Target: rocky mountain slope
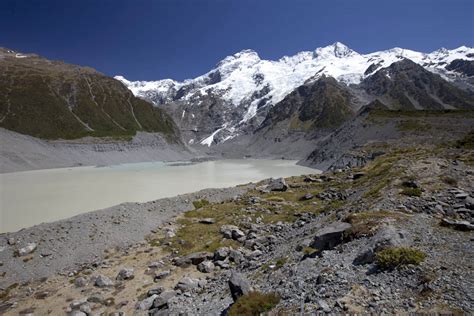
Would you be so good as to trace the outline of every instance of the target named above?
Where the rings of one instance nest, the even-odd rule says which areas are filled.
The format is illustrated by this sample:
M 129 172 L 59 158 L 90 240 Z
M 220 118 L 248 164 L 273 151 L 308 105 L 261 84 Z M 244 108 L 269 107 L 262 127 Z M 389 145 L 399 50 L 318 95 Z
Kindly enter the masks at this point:
M 212 70 L 198 78 L 177 82 L 169 79 L 151 82 L 138 81 L 133 83 L 120 76 L 115 77 L 130 88 L 136 96 L 152 101 L 156 106 L 163 106 L 170 111 L 176 122 L 185 133 L 185 140 L 192 144 L 201 144 L 205 146 L 227 142 L 238 136 L 253 134 L 266 119 L 269 111 L 299 87 L 308 85 L 323 77 L 333 77 L 336 81 L 350 89 L 354 87 L 357 91 L 356 95 L 368 104 L 375 97 L 383 97 L 386 92 L 370 89 L 371 85 L 388 84 L 380 78 L 387 75 L 383 72 L 378 72 L 394 63 L 409 59 L 431 74 L 437 74 L 441 76 L 437 83 L 430 83 L 428 87 L 422 87 L 417 84 L 422 83 L 426 74 L 416 74 L 418 78 L 413 86 L 417 89 L 444 89 L 441 93 L 450 88 L 439 87 L 439 80 L 444 80 L 453 85 L 469 91 L 474 91 L 470 69 L 474 56 L 474 49 L 463 46 L 452 50 L 443 49 L 427 54 L 399 48 L 367 54 L 359 54 L 339 42 L 310 52 L 302 52 L 292 56 L 286 56 L 277 61 L 261 60 L 257 53 L 251 50 L 245 50 L 224 59 Z M 444 107 L 452 106 L 444 100 L 435 100 Z M 397 103 L 402 97 L 400 93 L 393 91 L 388 94 L 396 94 Z M 420 100 L 415 99 L 412 105 L 416 107 Z M 409 87 L 391 87 L 396 90 Z M 355 110 L 362 104 L 355 103 Z M 417 73 L 422 71 L 412 66 Z M 360 88 L 364 85 L 368 86 L 366 90 Z M 366 94 L 374 94 L 367 98 Z
M 102 137 L 107 136 L 131 138 L 138 131 L 159 133 L 170 141 L 176 142 L 180 141 L 179 134 L 172 119 L 161 109 L 153 106 L 148 102 L 136 97 L 120 82 L 104 75 L 90 68 L 72 65 L 57 61 L 51 61 L 33 54 L 24 54 L 1 48 L 0 53 L 0 127 L 24 134 L 47 139 L 69 139 L 90 136 Z

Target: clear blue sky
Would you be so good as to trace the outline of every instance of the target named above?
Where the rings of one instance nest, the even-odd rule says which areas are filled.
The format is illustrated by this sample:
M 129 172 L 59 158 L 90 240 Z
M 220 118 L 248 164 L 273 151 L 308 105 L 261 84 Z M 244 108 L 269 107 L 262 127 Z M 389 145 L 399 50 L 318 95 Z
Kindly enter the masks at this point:
M 197 76 L 206 72 L 225 56 L 247 48 L 256 50 L 261 58 L 272 59 L 340 41 L 359 52 L 364 53 L 398 46 L 428 52 L 441 47 L 454 48 L 462 45 L 473 46 L 474 38 L 474 0 L 321 0 L 186 0 L 54 0 L 0 0 L 0 45 L 24 52 L 34 52 L 51 59 L 59 59 L 71 63 L 90 66 L 109 75 L 121 74 L 132 80 L 147 80 L 171 78 L 180 80 Z

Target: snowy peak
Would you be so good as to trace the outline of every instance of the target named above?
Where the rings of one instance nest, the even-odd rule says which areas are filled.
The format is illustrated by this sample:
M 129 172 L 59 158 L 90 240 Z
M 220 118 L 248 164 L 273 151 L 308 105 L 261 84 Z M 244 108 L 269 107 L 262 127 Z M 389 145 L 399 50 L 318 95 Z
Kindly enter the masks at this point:
M 325 58 L 335 56 L 333 57 L 341 58 L 348 57 L 352 55 L 359 55 L 359 54 L 340 42 L 336 42 L 331 45 L 325 47 L 319 48 L 318 47 L 315 51 L 318 57 L 321 58 Z
M 213 126 L 201 137 L 192 140 L 208 145 L 231 139 L 243 131 L 247 123 L 258 124 L 267 111 L 301 85 L 313 82 L 324 76 L 332 77 L 341 83 L 348 85 L 357 85 L 380 70 L 404 59 L 408 59 L 434 73 L 438 74 L 448 81 L 456 81 L 470 72 L 470 65 L 459 64 L 448 66 L 455 60 L 464 60 L 469 63 L 474 60 L 474 48 L 462 46 L 452 50 L 440 49 L 431 53 L 424 53 L 397 47 L 390 49 L 361 55 L 338 41 L 333 44 L 310 51 L 304 51 L 291 56 L 285 56 L 276 61 L 261 59 L 255 50 L 246 49 L 225 58 L 217 64 L 215 68 L 196 78 L 178 82 L 169 79 L 149 82 L 143 81 L 132 82 L 120 76 L 115 77 L 129 87 L 135 95 L 150 100 L 156 105 L 173 103 L 175 107 L 186 107 L 186 112 L 181 109 L 177 119 L 188 123 L 201 121 L 201 132 L 207 126 Z M 210 117 L 219 122 L 218 126 L 213 122 L 203 122 Z M 470 88 L 472 83 L 466 83 Z
M 258 53 L 251 49 L 245 49 L 231 56 L 229 56 L 225 58 L 220 62 L 217 65 L 218 68 L 226 64 L 231 63 L 238 62 L 251 63 L 249 64 L 255 63 L 260 61 L 260 57 L 259 57 Z

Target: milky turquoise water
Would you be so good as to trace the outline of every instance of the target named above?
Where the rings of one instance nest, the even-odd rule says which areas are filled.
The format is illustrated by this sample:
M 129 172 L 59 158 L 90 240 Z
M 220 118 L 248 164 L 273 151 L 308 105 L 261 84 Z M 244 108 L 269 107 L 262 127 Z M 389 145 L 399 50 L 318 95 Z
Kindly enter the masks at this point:
M 272 177 L 284 177 L 318 172 L 317 170 L 295 165 L 297 161 L 277 160 L 263 160 L 244 159 L 240 160 L 224 160 L 204 162 L 196 164 L 182 164 L 158 162 L 126 164 L 102 167 L 84 167 L 52 169 L 0 174 L 0 232 L 14 231 L 44 222 L 49 222 L 70 217 L 81 213 L 112 206 L 124 202 L 144 202 L 196 191 L 207 188 L 219 188 L 233 186 Z

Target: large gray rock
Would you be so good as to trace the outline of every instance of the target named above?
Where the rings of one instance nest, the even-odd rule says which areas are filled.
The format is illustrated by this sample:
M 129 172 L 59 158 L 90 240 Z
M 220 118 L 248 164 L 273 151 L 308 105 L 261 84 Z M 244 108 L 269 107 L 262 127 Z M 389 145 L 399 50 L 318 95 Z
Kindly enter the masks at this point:
M 214 253 L 214 260 L 219 261 L 219 260 L 223 260 L 227 258 L 229 256 L 230 250 L 228 247 L 219 247 Z
M 181 279 L 176 286 L 176 289 L 184 291 L 189 291 L 198 287 L 199 285 L 199 280 L 188 277 L 185 277 Z
M 368 245 L 366 249 L 358 254 L 356 258 L 354 259 L 353 264 L 357 265 L 371 263 L 375 260 L 375 253 L 383 249 L 391 247 L 398 247 L 407 246 L 411 245 L 412 241 L 409 237 L 407 232 L 399 229 L 394 228 L 393 226 L 388 225 L 380 228 L 376 234 L 372 237 L 371 237 Z
M 166 291 L 162 293 L 157 297 L 156 297 L 153 303 L 153 307 L 159 309 L 163 309 L 168 307 L 168 303 L 175 295 L 176 297 L 176 292 L 174 291 Z
M 152 289 L 148 290 L 147 295 L 149 297 L 155 295 L 159 295 L 165 291 L 164 287 L 159 286 L 161 287 L 156 287 Z
M 252 288 L 248 280 L 241 274 L 234 271 L 233 271 L 230 278 L 228 282 L 232 297 L 235 301 L 241 296 L 247 294 L 252 291 Z
M 220 232 L 223 234 L 224 238 L 231 239 L 232 239 L 232 231 L 240 228 L 236 227 L 238 226 L 232 225 L 222 225 L 220 228 Z
M 447 227 L 451 227 L 458 230 L 465 231 L 469 231 L 474 230 L 474 225 L 467 221 L 463 220 L 452 220 L 445 218 L 443 219 L 442 220 L 441 225 Z
M 267 186 L 267 190 L 274 191 L 286 191 L 288 188 L 288 186 L 284 178 L 280 178 L 276 179 L 271 179 L 268 185 Z
M 214 265 L 212 261 L 204 261 L 198 265 L 197 268 L 200 272 L 206 273 L 210 273 L 210 272 L 214 271 L 215 266 Z
M 154 277 L 154 281 L 157 282 L 159 280 L 161 280 L 165 278 L 171 274 L 171 271 L 169 270 L 163 270 L 165 271 L 156 272 Z
M 319 253 L 325 250 L 329 250 L 342 243 L 344 238 L 344 232 L 345 232 L 352 227 L 349 223 L 341 222 L 334 222 L 324 227 L 318 231 L 310 245 L 313 248 L 317 250 L 315 253 Z
M 141 301 L 137 303 L 136 308 L 138 310 L 144 311 L 148 310 L 153 306 L 154 302 L 154 300 L 159 296 L 155 294 L 153 295 L 148 297 Z
M 115 284 L 114 283 L 111 279 L 106 276 L 102 275 L 98 275 L 95 279 L 95 283 L 94 281 L 95 286 L 99 287 L 100 288 L 111 287 Z
M 220 227 L 220 231 L 223 235 L 224 238 L 238 240 L 244 237 L 245 237 L 245 233 L 240 230 L 239 227 L 238 227 L 234 225 L 224 225 Z
M 134 278 L 134 269 L 132 268 L 124 268 L 120 270 L 116 278 L 118 280 L 129 280 Z
M 87 281 L 86 278 L 82 277 L 79 277 L 75 279 L 74 283 L 76 287 L 83 287 L 87 285 Z
M 25 256 L 35 251 L 37 247 L 37 244 L 35 243 L 29 243 L 24 247 L 19 249 L 18 252 L 19 256 Z

